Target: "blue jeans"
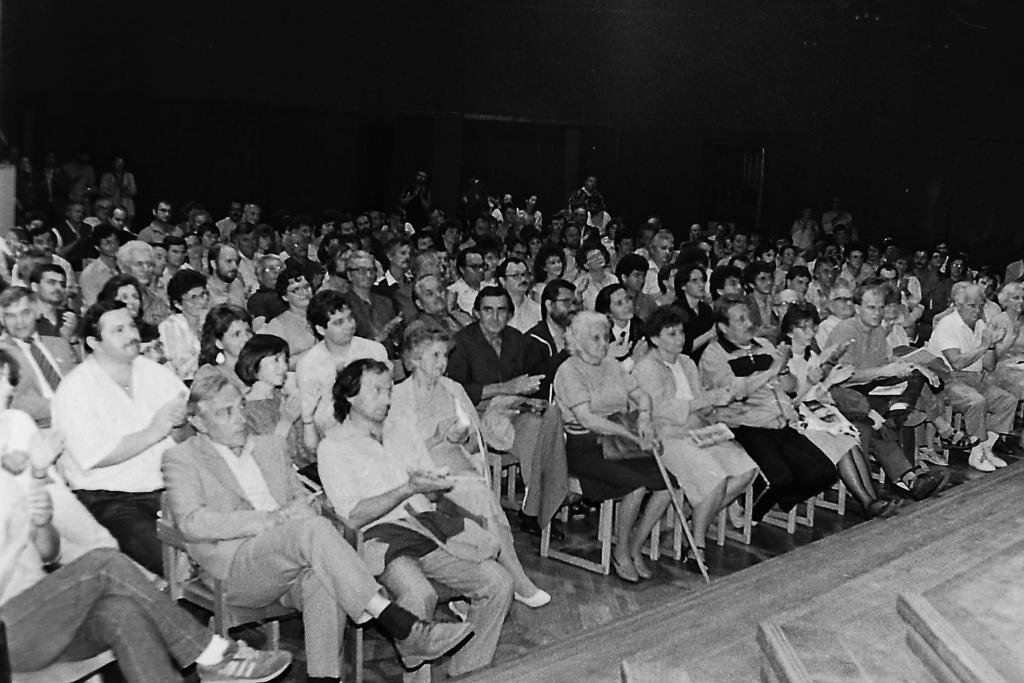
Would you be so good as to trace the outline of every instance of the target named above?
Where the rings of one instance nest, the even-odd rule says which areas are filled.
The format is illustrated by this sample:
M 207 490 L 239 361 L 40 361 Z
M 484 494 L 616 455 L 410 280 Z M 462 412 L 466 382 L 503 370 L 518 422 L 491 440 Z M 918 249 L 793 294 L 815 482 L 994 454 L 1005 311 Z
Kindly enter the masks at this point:
M 90 658 L 110 648 L 113 652 L 123 675 L 129 683 L 157 683 L 182 681 L 179 669 L 193 663 L 211 641 L 211 633 L 157 588 L 126 556 L 115 550 L 105 548 L 91 551 L 0 605 L 0 620 L 5 622 L 11 663 L 13 671 L 35 671 L 58 661 L 75 661 Z
M 156 523 L 162 491 L 144 492 L 127 492 L 96 490 L 76 490 L 75 494 L 97 521 L 108 530 L 117 541 L 122 551 L 148 570 L 158 575 L 163 574 L 161 545 L 157 536 Z

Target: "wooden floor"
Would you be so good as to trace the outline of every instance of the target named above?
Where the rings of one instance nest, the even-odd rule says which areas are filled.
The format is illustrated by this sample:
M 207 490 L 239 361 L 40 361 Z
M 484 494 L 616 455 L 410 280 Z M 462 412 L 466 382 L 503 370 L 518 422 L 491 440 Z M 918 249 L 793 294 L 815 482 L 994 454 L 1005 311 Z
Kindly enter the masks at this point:
M 927 595 L 943 613 L 964 620 L 972 595 L 945 602 L 936 599 L 950 580 L 950 595 L 986 569 L 988 559 L 1024 541 L 1024 507 L 1017 499 L 1024 491 L 1024 465 L 1007 456 L 1013 464 L 1002 472 L 983 475 L 967 468 L 961 458 L 951 463 L 952 486 L 933 500 L 906 505 L 894 519 L 864 522 L 852 500 L 844 517 L 818 509 L 814 529 L 799 527 L 794 535 L 764 524 L 756 528 L 749 546 L 730 541 L 721 549 L 708 538 L 708 562 L 713 581 L 711 585 L 665 556 L 655 566 L 655 579 L 635 585 L 538 557 L 536 537 L 515 532 L 517 551 L 532 579 L 553 594 L 552 604 L 536 611 L 513 602 L 492 666 L 464 680 L 496 682 L 618 681 L 623 658 L 644 681 L 756 681 L 761 655 L 755 640 L 757 623 L 770 619 L 782 625 L 789 639 L 829 660 L 823 642 L 862 653 L 864 668 L 877 680 L 932 680 L 902 644 L 905 628 L 895 614 L 895 595 L 910 586 Z M 390 644 L 369 632 L 364 679 L 369 683 L 402 681 L 402 673 Z M 283 645 L 295 654 L 295 664 L 281 680 L 287 683 L 305 683 L 302 621 L 292 620 L 282 624 Z M 568 544 L 593 546 L 594 514 L 570 521 Z M 969 617 L 992 626 L 987 613 L 974 611 Z M 261 637 L 254 631 L 240 634 L 258 647 Z M 1013 605 L 1024 609 L 1024 589 L 1018 589 Z M 1000 577 L 1012 576 L 1012 571 L 1002 567 Z M 879 639 L 895 643 L 890 652 Z
M 757 681 L 761 655 L 755 639 L 758 623 L 768 620 L 781 624 L 803 655 L 824 670 L 840 649 L 855 653 L 860 671 L 832 672 L 827 680 L 926 681 L 935 680 L 905 645 L 906 627 L 896 614 L 896 595 L 909 590 L 924 593 L 951 622 L 966 625 L 972 644 L 1013 680 L 1024 680 L 1024 669 L 1017 645 L 1024 634 L 1024 586 L 1020 571 L 1024 564 L 1024 464 L 1015 463 L 1001 472 L 979 476 L 928 501 L 907 507 L 894 519 L 869 521 L 717 580 L 708 589 L 690 589 L 653 607 L 536 650 L 519 660 L 502 663 L 466 680 L 495 682 L 618 681 L 620 662 L 625 658 L 644 681 Z

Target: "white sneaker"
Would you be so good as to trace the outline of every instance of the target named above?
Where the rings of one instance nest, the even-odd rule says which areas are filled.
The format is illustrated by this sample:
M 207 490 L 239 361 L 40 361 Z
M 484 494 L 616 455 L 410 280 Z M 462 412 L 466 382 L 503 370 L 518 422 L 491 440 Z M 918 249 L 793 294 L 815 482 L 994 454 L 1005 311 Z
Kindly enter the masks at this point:
M 988 460 L 986 452 L 983 447 L 979 445 L 972 449 L 969 456 L 968 463 L 974 469 L 984 472 L 993 472 L 997 467 Z
M 1002 468 L 1007 466 L 1007 462 L 990 451 L 986 451 L 986 459 L 997 468 Z

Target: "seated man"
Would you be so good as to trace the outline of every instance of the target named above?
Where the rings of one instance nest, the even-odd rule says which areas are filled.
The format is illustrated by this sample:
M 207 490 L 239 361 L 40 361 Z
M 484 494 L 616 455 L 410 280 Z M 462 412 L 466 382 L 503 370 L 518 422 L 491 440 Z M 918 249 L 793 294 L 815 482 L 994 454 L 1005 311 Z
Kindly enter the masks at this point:
M 917 472 L 898 445 L 898 428 L 903 425 L 901 414 L 918 405 L 934 424 L 942 437 L 947 440 L 954 438 L 953 429 L 940 417 L 939 401 L 932 397 L 932 389 L 924 386 L 935 377 L 928 378 L 918 366 L 893 359 L 886 337 L 888 333 L 882 324 L 888 286 L 882 282 L 871 280 L 856 289 L 855 297 L 855 315 L 838 321 L 827 339 L 825 350 L 847 348 L 839 358 L 839 363 L 852 369 L 852 375 L 831 393 L 841 412 L 858 428 L 863 453 L 873 452 L 886 475 L 899 489 L 918 501 L 933 494 L 945 483 L 946 477 L 936 471 Z M 881 386 L 899 384 L 906 381 L 906 387 L 899 396 L 872 395 L 872 391 Z M 835 286 L 833 293 L 843 290 L 844 284 Z M 877 445 L 873 451 L 869 449 L 873 438 Z M 883 423 L 882 417 L 891 418 Z
M 162 548 L 155 531 L 163 481 L 159 470 L 163 453 L 176 442 L 172 436 L 184 422 L 186 388 L 171 370 L 140 355 L 139 333 L 125 304 L 116 300 L 96 303 L 83 315 L 81 336 L 88 355 L 85 361 L 66 375 L 55 392 L 52 406 L 53 426 L 64 443 L 63 471 L 72 489 L 94 517 L 111 532 L 123 551 L 153 573 L 162 574 Z
M 634 300 L 635 315 L 645 322 L 657 306 L 654 297 L 642 290 L 644 286 L 650 266 L 648 261 L 642 256 L 630 253 L 622 256 L 618 261 L 615 267 L 615 273 L 618 281 L 624 285 Z M 616 236 L 616 242 L 620 241 Z
M 356 335 L 376 341 L 389 349 L 389 356 L 397 357 L 397 344 L 395 335 L 399 330 L 402 320 L 396 313 L 392 300 L 373 291 L 375 272 L 374 258 L 365 251 L 357 250 L 349 253 L 347 268 L 351 289 L 345 297 L 348 302 L 357 323 Z
M 530 412 L 520 412 L 512 420 L 513 431 L 509 429 L 508 412 L 510 408 L 527 405 L 531 408 L 540 407 L 539 402 L 527 400 L 532 397 L 543 401 L 548 397 L 539 393 L 543 374 L 530 374 L 526 356 L 526 336 L 508 325 L 513 312 L 511 298 L 505 289 L 495 285 L 482 288 L 473 307 L 477 320 L 456 334 L 447 369 L 447 376 L 463 385 L 469 397 L 483 414 L 484 435 L 489 445 L 499 450 L 509 451 L 514 459 L 518 458 L 525 474 L 528 478 L 539 431 L 540 417 Z
M 173 313 L 166 299 L 166 292 L 156 291 L 151 285 L 154 278 L 155 261 L 154 250 L 149 244 L 137 240 L 133 240 L 121 246 L 117 253 L 117 265 L 121 272 L 134 276 L 139 282 L 142 293 L 142 312 L 144 321 L 152 325 L 157 326 Z
M 466 325 L 472 322 L 472 318 L 462 311 L 454 301 L 454 294 L 445 288 L 441 277 L 435 274 L 427 274 L 419 277 L 413 284 L 414 302 L 418 312 L 410 321 L 419 321 L 430 327 L 435 327 L 444 330 L 453 336 Z
M 792 387 L 788 370 L 789 347 L 776 348 L 764 338 L 756 338 L 747 303 L 742 297 L 726 294 L 715 302 L 716 335 L 701 356 L 699 367 L 702 382 L 708 390 L 725 390 L 731 398 L 727 404 L 716 408 L 713 418 L 731 427 L 736 439 L 760 468 L 767 482 L 766 488 L 760 478 L 753 484 L 756 497 L 753 509 L 753 520 L 760 520 L 776 504 L 785 511 L 830 487 L 838 478 L 837 469 L 822 451 L 790 425 L 797 416 L 785 392 Z
M 350 364 L 338 376 L 334 389 L 334 410 L 340 424 L 330 430 L 318 448 L 319 473 L 329 499 L 337 511 L 365 531 L 364 556 L 371 570 L 402 606 L 423 619 L 433 613 L 438 597 L 430 581 L 434 581 L 471 600 L 468 619 L 477 636 L 451 659 L 448 674 L 455 676 L 490 665 L 513 594 L 513 579 L 495 559 L 498 549 L 492 537 L 460 513 L 437 509 L 424 494 L 438 494 L 452 488 L 451 482 L 435 474 L 407 471 L 401 460 L 381 446 L 383 423 L 390 407 L 392 382 L 390 368 L 379 361 L 364 359 Z
M 0 346 L 8 351 L 21 368 L 21 380 L 14 390 L 11 406 L 29 414 L 41 429 L 48 429 L 51 425 L 51 403 L 55 392 L 65 376 L 78 364 L 78 357 L 64 337 L 58 336 L 41 337 L 37 329 L 38 323 L 36 297 L 24 287 L 14 286 L 0 294 L 0 314 L 7 332 L 0 340 Z
M 373 618 L 396 639 L 396 647 L 409 669 L 440 656 L 466 639 L 471 628 L 466 624 L 428 624 L 386 599 L 359 556 L 323 513 L 324 507 L 303 488 L 293 470 L 286 440 L 275 435 L 249 435 L 240 392 L 223 373 L 210 373 L 194 380 L 188 399 L 189 420 L 199 433 L 168 451 L 162 466 L 173 519 L 188 543 L 188 553 L 206 571 L 222 582 L 230 605 L 261 607 L 282 599 L 303 611 L 309 680 L 339 681 L 341 640 L 346 616 L 359 623 Z
M 968 284 L 955 290 L 953 302 L 956 310 L 936 322 L 927 348 L 935 354 L 944 357 L 952 369 L 952 377 L 945 390 L 953 409 L 962 412 L 967 433 L 980 441 L 971 451 L 968 463 L 977 470 L 990 471 L 1007 463 L 992 453 L 992 447 L 1000 435 L 1012 432 L 1016 401 L 1014 396 L 998 386 L 998 381 L 992 372 L 995 368 L 994 348 L 1005 336 L 1005 328 L 991 329 L 981 316 L 985 302 L 984 291 L 978 284 Z
M 331 394 L 336 374 L 352 361 L 362 358 L 371 358 L 387 363 L 387 352 L 380 343 L 356 335 L 356 321 L 349 303 L 341 293 L 331 290 L 321 290 L 311 300 L 306 312 L 310 327 L 318 340 L 296 363 L 296 382 L 302 405 L 302 418 L 305 443 L 314 449 L 319 439 L 335 422 Z
M 61 566 L 63 538 L 53 519 L 53 504 L 49 490 L 42 486 L 20 487 L 15 475 L 5 467 L 0 470 L 0 620 L 6 627 L 5 652 L 14 671 L 37 671 L 57 662 L 89 659 L 109 649 L 115 652 L 120 670 L 127 683 L 182 680 L 179 669 L 195 663 L 202 680 L 233 681 L 267 681 L 281 674 L 291 663 L 291 655 L 283 651 L 254 651 L 242 642 L 228 641 L 210 632 L 157 588 L 133 562 L 113 548 L 94 548 L 76 558 L 65 557 L 66 564 Z

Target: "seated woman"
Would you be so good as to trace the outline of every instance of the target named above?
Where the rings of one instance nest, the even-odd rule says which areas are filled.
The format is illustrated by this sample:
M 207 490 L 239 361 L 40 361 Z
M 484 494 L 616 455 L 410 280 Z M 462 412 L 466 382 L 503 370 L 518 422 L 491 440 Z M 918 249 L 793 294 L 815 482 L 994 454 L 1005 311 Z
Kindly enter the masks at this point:
M 403 359 L 412 375 L 393 388 L 391 408 L 384 425 L 384 446 L 405 460 L 411 470 L 439 470 L 447 474 L 456 487 L 446 496 L 471 512 L 487 519 L 501 547 L 498 561 L 513 578 L 516 600 L 531 607 L 540 607 L 550 602 L 551 596 L 536 586 L 526 574 L 516 554 L 513 538 L 506 517 L 487 480 L 487 464 L 481 446 L 477 413 L 465 390 L 456 382 L 444 376 L 451 338 L 442 330 L 415 323 L 404 332 Z
M 246 310 L 231 304 L 221 304 L 212 308 L 208 313 L 203 324 L 200 340 L 199 368 L 197 376 L 207 372 L 221 372 L 244 394 L 248 388 L 238 376 L 235 369 L 239 354 L 246 343 L 252 337 L 251 316 Z
M 577 263 L 580 273 L 575 282 L 577 294 L 581 299 L 585 310 L 595 310 L 595 304 L 598 293 L 608 286 L 618 284 L 618 279 L 608 268 L 611 261 L 608 251 L 604 246 L 597 242 L 586 242 L 580 248 L 577 255 Z
M 1008 282 L 999 292 L 998 298 L 1003 311 L 993 316 L 989 322 L 989 326 L 1000 332 L 1005 331 L 1005 335 L 1001 341 L 994 346 L 997 362 L 995 373 L 1000 387 L 1014 395 L 1020 400 L 1024 399 L 1024 332 L 1024 285 L 1017 282 Z M 1024 443 L 1024 434 L 1021 441 Z
M 758 522 L 776 503 L 785 512 L 832 486 L 837 478 L 836 468 L 825 454 L 792 426 L 799 419 L 785 391 L 793 386 L 792 378 L 788 378 L 789 346 L 777 349 L 764 338 L 755 338 L 748 306 L 743 299 L 733 295 L 725 295 L 716 301 L 713 310 L 716 322 L 715 340 L 708 344 L 699 364 L 702 383 L 707 390 L 729 390 L 732 398 L 727 404 L 716 408 L 715 418 L 731 428 L 737 440 L 758 465 L 769 486 L 763 486 L 760 479 L 754 483 L 755 499 L 753 519 Z
M 631 361 L 626 366 L 627 372 L 638 357 L 642 356 L 646 348 L 640 343 L 643 338 L 643 322 L 636 316 L 633 298 L 623 284 L 615 283 L 602 288 L 595 298 L 594 311 L 608 317 L 610 323 L 611 343 L 609 347 L 609 356 L 621 362 Z
M 316 339 L 308 322 L 306 313 L 312 296 L 312 287 L 304 276 L 286 268 L 278 277 L 276 288 L 289 307 L 256 332 L 275 335 L 282 338 L 288 343 L 290 354 L 290 369 L 294 370 L 299 356 L 316 344 Z
M 566 256 L 562 249 L 558 246 L 549 242 L 545 242 L 533 261 L 534 284 L 530 292 L 530 296 L 535 302 L 540 303 L 544 286 L 550 281 L 561 279 L 566 267 Z
M 114 275 L 105 283 L 97 297 L 97 301 L 120 301 L 125 303 L 137 327 L 140 336 L 141 354 L 157 362 L 165 362 L 165 356 L 157 327 L 145 321 L 143 307 L 143 290 L 138 281 L 134 276 L 122 273 Z
M 209 309 L 209 293 L 207 289 L 207 277 L 193 269 L 178 270 L 167 285 L 168 298 L 171 308 L 176 312 L 159 324 L 160 337 L 170 366 L 182 381 L 189 381 L 193 379 L 198 368 L 199 362 L 200 341 L 199 336 L 206 314 Z
M 781 322 L 780 343 L 790 343 L 793 354 L 786 368 L 795 380 L 794 403 L 805 415 L 817 415 L 821 420 L 800 421 L 803 426 L 798 430 L 824 453 L 837 468 L 841 479 L 860 504 L 868 518 L 889 516 L 897 512 L 897 506 L 891 501 L 878 498 L 866 459 L 860 447 L 860 438 L 856 428 L 847 421 L 832 404 L 829 390 L 849 378 L 853 370 L 833 363 L 845 351 L 843 347 L 820 350 L 815 340 L 818 322 L 817 310 L 809 303 L 791 305 Z M 827 374 L 823 368 L 826 364 L 832 368 Z
M 300 422 L 301 400 L 292 380 L 290 387 L 288 381 L 288 369 L 289 351 L 287 343 L 278 336 L 257 333 L 251 337 L 240 350 L 234 371 L 246 388 L 244 410 L 247 425 L 254 434 L 274 434 L 287 439 L 297 466 L 301 469 L 311 465 L 310 472 L 302 471 L 308 476 L 315 473 L 315 454 L 305 446 Z
M 707 301 L 707 272 L 702 264 L 695 262 L 682 265 L 674 278 L 675 298 L 674 304 L 683 310 L 688 315 L 688 322 L 684 329 L 686 340 L 684 351 L 695 363 L 699 363 L 705 348 L 714 338 L 714 316 L 711 308 Z
M 702 556 L 706 532 L 715 515 L 743 493 L 757 476 L 758 467 L 734 440 L 702 447 L 688 437 L 691 430 L 709 425 L 715 421 L 711 416 L 714 406 L 727 404 L 731 398 L 727 388 L 705 393 L 700 383 L 697 368 L 691 359 L 684 355 L 686 314 L 679 308 L 666 306 L 655 309 L 644 330 L 652 350 L 638 361 L 633 371 L 641 388 L 650 395 L 653 405 L 653 420 L 664 449 L 664 462 L 679 483 L 693 509 L 694 556 Z
M 661 518 L 670 502 L 670 497 L 655 461 L 649 458 L 605 460 L 600 435 L 618 436 L 633 441 L 645 450 L 653 448 L 655 437 L 652 419 L 651 398 L 639 385 L 635 377 L 626 373 L 621 364 L 609 356 L 609 322 L 605 316 L 595 312 L 579 312 L 572 321 L 567 334 L 567 344 L 573 355 L 560 366 L 555 375 L 554 392 L 567 431 L 566 454 L 569 473 L 579 479 L 584 497 L 593 500 L 621 498 L 616 524 L 616 541 L 612 556 L 613 569 L 624 581 L 635 582 L 652 575 L 643 558 L 641 548 L 653 527 Z M 631 404 L 639 408 L 636 434 L 608 418 L 614 414 L 627 412 Z M 639 524 L 637 520 L 643 500 L 650 490 L 651 494 Z

